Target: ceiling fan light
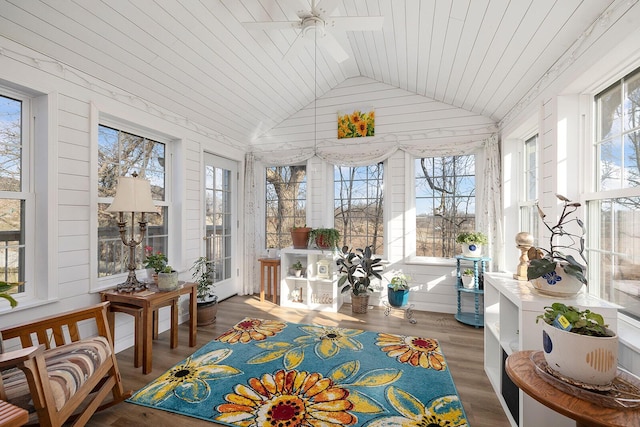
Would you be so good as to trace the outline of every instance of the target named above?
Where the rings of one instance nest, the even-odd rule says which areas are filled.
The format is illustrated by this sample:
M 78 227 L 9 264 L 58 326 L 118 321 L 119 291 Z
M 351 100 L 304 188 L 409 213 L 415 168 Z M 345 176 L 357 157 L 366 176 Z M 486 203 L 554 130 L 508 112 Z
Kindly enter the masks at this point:
M 304 37 L 308 39 L 320 38 L 325 36 L 325 22 L 321 19 L 317 17 L 313 16 L 307 18 L 303 20 L 302 25 L 302 32 Z

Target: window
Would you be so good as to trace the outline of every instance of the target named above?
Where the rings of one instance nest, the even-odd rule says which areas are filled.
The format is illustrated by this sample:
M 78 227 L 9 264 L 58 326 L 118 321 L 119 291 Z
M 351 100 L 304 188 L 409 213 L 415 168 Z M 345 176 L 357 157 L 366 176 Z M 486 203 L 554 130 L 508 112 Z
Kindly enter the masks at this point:
M 167 178 L 166 144 L 111 127 L 100 125 L 98 132 L 98 243 L 98 276 L 103 277 L 126 272 L 129 250 L 122 244 L 117 223 L 117 213 L 105 212 L 115 196 L 118 176 L 130 176 L 135 172 L 141 177 L 150 180 L 153 199 L 159 207 L 159 215 L 147 214 L 148 225 L 144 242 L 136 247 L 136 259 L 139 267 L 144 257 L 143 251 L 145 246 L 151 246 L 154 252 L 158 251 L 167 254 L 168 244 L 168 209 L 166 188 Z M 134 238 L 138 236 L 136 226 Z M 127 239 L 131 238 L 127 228 Z
M 302 165 L 294 166 L 279 166 L 266 168 L 266 201 L 265 248 L 284 248 L 292 245 L 290 231 L 291 227 L 296 226 L 300 227 L 306 225 L 306 166 Z
M 587 252 L 589 263 L 589 291 L 604 299 L 622 305 L 621 313 L 640 320 L 640 301 L 637 297 L 640 293 L 640 219 L 640 70 L 636 70 L 595 96 L 595 160 L 594 168 L 597 178 L 595 195 L 587 200 L 588 230 Z
M 26 278 L 27 250 L 26 243 L 26 225 L 27 211 L 32 205 L 32 196 L 29 190 L 28 157 L 29 159 L 28 119 L 29 101 L 25 98 L 21 99 L 17 96 L 8 96 L 0 95 L 0 280 L 8 282 L 24 282 Z M 19 294 L 25 291 L 25 285 L 10 290 Z
M 340 232 L 343 244 L 355 248 L 361 248 L 372 245 L 374 254 L 383 255 L 384 251 L 383 182 L 383 163 L 378 163 L 374 165 L 357 167 L 335 166 L 334 171 L 334 227 Z
M 538 134 L 524 141 L 523 160 L 523 177 L 522 194 L 520 204 L 520 231 L 528 232 L 537 238 L 538 228 L 540 220 L 536 206 L 537 196 L 538 174 Z
M 457 253 L 455 240 L 459 231 L 474 231 L 476 222 L 475 217 L 475 157 L 471 155 L 460 155 L 456 156 L 428 158 L 419 158 L 415 160 L 416 252 L 416 256 L 451 258 Z

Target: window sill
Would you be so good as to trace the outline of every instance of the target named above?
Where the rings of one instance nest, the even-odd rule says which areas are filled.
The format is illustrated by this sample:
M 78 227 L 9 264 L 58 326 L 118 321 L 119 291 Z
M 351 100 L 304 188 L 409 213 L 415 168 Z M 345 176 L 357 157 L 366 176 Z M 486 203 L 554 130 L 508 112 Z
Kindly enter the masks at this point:
M 456 267 L 456 260 L 452 258 L 440 258 L 418 257 L 414 257 L 408 259 L 404 264 L 411 265 L 438 266 L 451 267 Z
M 19 300 L 18 304 L 15 308 L 11 308 L 9 304 L 2 304 L 2 307 L 0 309 L 0 315 L 11 313 L 16 313 L 21 311 L 26 310 L 45 305 L 58 302 L 60 300 L 56 298 L 54 299 L 45 300 L 41 299 L 27 299 Z M 5 301 L 4 299 L 1 301 Z

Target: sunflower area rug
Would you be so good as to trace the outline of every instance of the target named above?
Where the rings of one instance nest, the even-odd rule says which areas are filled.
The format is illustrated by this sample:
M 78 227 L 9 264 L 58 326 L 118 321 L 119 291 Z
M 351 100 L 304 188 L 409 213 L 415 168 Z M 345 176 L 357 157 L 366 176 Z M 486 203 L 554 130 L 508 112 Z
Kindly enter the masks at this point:
M 128 402 L 181 414 L 229 426 L 318 427 L 351 426 L 384 427 L 395 426 L 450 427 L 467 426 L 468 422 L 443 354 L 437 340 L 415 336 L 407 336 L 327 326 L 298 324 L 275 320 L 246 318 L 134 394 Z

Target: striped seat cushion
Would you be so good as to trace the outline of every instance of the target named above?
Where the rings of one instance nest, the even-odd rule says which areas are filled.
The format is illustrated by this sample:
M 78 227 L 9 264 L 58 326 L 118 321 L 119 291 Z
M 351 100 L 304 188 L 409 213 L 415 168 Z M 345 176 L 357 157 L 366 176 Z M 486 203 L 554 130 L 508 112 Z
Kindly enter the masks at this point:
M 47 350 L 44 353 L 49 379 L 55 400 L 56 407 L 59 411 L 71 396 L 90 378 L 98 367 L 106 361 L 111 354 L 111 348 L 106 338 L 100 336 L 75 342 Z M 26 379 L 24 373 L 16 368 L 2 372 L 2 378 L 9 402 L 26 409 L 31 412 L 35 411 Z

